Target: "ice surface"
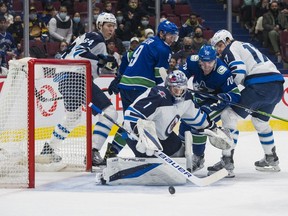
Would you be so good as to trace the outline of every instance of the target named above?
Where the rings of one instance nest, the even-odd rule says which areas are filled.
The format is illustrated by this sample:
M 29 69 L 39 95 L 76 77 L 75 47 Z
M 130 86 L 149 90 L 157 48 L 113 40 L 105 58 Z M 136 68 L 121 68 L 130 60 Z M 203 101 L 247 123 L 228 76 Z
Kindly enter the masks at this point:
M 281 173 L 265 173 L 254 170 L 254 162 L 262 158 L 264 154 L 258 140 L 256 132 L 241 132 L 235 155 L 235 171 L 236 177 L 232 179 L 224 179 L 208 187 L 198 187 L 192 184 L 175 187 L 176 191 L 175 195 L 170 195 L 167 186 L 115 186 L 95 185 L 95 173 L 36 173 L 36 189 L 0 189 L 0 216 L 91 216 L 160 216 L 174 216 L 178 215 L 201 216 L 282 216 L 288 215 L 288 150 L 287 131 L 283 132 L 274 132 L 277 151 L 280 161 Z M 206 167 L 220 160 L 220 150 L 208 145 L 205 154 L 205 168 L 196 173 L 200 175 L 206 174 Z M 125 148 L 121 156 L 130 156 L 131 152 Z

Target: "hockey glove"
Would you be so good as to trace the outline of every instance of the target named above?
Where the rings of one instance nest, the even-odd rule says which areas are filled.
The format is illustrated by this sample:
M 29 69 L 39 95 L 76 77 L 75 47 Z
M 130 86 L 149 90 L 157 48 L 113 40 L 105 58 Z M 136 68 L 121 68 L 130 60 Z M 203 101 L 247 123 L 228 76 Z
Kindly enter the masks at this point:
M 119 93 L 119 90 L 118 85 L 120 81 L 122 76 L 119 74 L 118 74 L 110 84 L 108 88 L 108 92 L 110 96 L 111 95 L 114 93 L 115 95 Z
M 229 95 L 230 94 L 224 93 L 221 93 L 217 94 L 217 96 L 219 99 L 217 103 L 214 103 L 209 106 L 205 105 L 200 108 L 205 112 L 207 113 L 205 114 L 209 114 L 214 111 L 218 111 L 223 109 L 227 106 L 228 106 L 232 99 L 231 98 Z
M 97 55 L 97 56 L 99 60 L 98 61 L 97 66 L 100 68 L 104 68 L 102 67 L 106 66 L 107 63 L 112 63 L 113 65 L 116 61 L 117 60 L 113 57 L 115 56 L 100 54 Z

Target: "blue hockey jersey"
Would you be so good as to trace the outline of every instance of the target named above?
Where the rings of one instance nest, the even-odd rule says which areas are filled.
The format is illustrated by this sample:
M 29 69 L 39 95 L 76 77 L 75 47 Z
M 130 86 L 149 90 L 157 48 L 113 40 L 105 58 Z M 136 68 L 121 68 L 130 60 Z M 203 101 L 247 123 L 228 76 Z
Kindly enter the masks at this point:
M 133 54 L 127 67 L 118 86 L 119 88 L 126 89 L 135 89 L 144 91 L 148 88 L 150 88 L 163 82 L 163 81 L 159 73 L 159 68 L 163 67 L 166 69 L 168 69 L 171 56 L 171 49 L 169 45 L 165 44 L 163 40 L 161 40 L 158 36 L 154 36 L 156 37 L 149 38 L 142 42 L 133 53 Z
M 234 82 L 232 74 L 230 70 L 221 59 L 217 58 L 215 66 L 211 73 L 205 76 L 199 64 L 199 55 L 190 55 L 187 59 L 185 64 L 181 67 L 179 69 L 185 73 L 188 79 L 193 76 L 193 89 L 198 91 L 211 93 L 212 94 L 225 93 L 229 94 L 233 102 L 237 103 L 240 99 L 240 92 L 237 86 Z M 201 95 L 196 94 L 197 102 L 202 103 L 202 101 L 206 101 L 209 100 Z M 210 102 L 215 102 L 214 100 Z

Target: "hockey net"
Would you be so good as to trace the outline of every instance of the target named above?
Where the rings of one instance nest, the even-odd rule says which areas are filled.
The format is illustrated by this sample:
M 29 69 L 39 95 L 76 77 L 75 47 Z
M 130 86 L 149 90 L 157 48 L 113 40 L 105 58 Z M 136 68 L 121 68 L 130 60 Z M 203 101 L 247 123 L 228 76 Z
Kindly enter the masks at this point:
M 35 187 L 35 171 L 54 171 L 65 170 L 69 171 L 74 170 L 86 171 L 91 169 L 91 112 L 88 106 L 91 96 L 91 65 L 89 61 L 72 60 L 40 59 L 23 58 L 19 60 L 13 60 L 9 61 L 9 72 L 0 94 L 0 187 Z M 71 132 L 66 139 L 62 140 L 57 152 L 62 158 L 61 162 L 57 163 L 45 162 L 38 162 L 34 159 L 40 156 L 45 142 L 49 142 L 55 127 L 63 120 L 66 112 L 62 96 L 59 90 L 59 79 L 64 76 L 58 76 L 64 73 L 69 76 L 69 73 L 73 74 L 83 74 L 84 82 L 73 81 L 73 88 L 79 89 L 84 99 L 83 104 L 76 109 L 81 109 L 81 117 L 78 116 L 77 125 Z M 68 88 L 64 91 L 68 93 L 71 83 L 61 88 Z

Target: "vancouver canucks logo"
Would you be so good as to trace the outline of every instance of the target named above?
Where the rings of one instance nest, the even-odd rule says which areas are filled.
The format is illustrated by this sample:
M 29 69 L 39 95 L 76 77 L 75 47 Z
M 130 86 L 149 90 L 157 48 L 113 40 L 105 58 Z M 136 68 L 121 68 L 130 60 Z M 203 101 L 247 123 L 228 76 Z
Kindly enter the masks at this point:
M 205 82 L 204 81 L 200 81 L 200 83 L 198 83 L 197 81 L 194 83 L 193 84 L 194 89 L 202 92 L 211 92 L 214 90 L 207 87 Z
M 164 91 L 158 90 L 158 95 L 162 96 L 161 97 L 166 99 L 166 93 Z

